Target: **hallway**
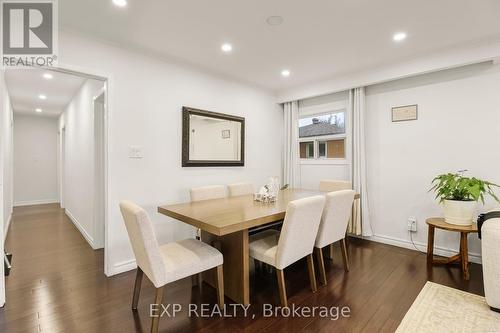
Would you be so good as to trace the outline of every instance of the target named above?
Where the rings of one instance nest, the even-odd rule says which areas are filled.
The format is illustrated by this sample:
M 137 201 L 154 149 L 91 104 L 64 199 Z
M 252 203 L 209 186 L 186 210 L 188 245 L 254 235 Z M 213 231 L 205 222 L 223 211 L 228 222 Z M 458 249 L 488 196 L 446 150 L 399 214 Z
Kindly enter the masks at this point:
M 50 204 L 15 208 L 5 247 L 14 255 L 13 266 L 10 276 L 6 277 L 6 307 L 0 314 L 0 332 L 87 332 L 110 331 L 111 318 L 100 315 L 105 308 L 113 313 L 128 314 L 114 323 L 119 323 L 134 328 L 133 317 L 129 315 L 129 302 L 120 301 L 129 298 L 130 286 L 133 281 L 133 273 L 125 274 L 112 279 L 107 279 L 103 272 L 103 250 L 93 250 L 57 204 Z

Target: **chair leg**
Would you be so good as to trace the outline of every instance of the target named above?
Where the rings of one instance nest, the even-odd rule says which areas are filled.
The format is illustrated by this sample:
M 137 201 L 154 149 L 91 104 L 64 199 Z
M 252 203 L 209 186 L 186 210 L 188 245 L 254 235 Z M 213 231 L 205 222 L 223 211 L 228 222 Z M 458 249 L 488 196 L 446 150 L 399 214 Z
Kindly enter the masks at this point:
M 349 270 L 348 254 L 347 253 L 346 241 L 345 238 L 341 240 L 341 247 L 343 259 L 344 267 L 345 271 L 348 272 Z
M 333 243 L 328 246 L 328 254 L 329 258 L 327 259 L 333 260 L 334 258 L 334 245 Z
M 195 274 L 191 276 L 192 284 L 193 287 L 198 286 L 200 286 L 199 275 L 200 274 Z
M 318 262 L 320 277 L 320 278 L 322 285 L 326 285 L 327 283 L 325 267 L 324 263 L 323 252 L 321 248 L 315 248 L 316 257 Z
M 317 287 L 315 273 L 314 266 L 313 255 L 311 254 L 307 256 L 308 266 L 309 275 L 311 286 L 312 291 L 315 292 L 317 291 Z
M 223 267 L 221 264 L 219 267 L 218 265 L 216 269 L 217 273 L 217 297 L 219 308 L 223 309 L 224 305 L 224 290 L 223 271 Z
M 280 298 L 280 302 L 282 307 L 288 307 L 287 297 L 286 290 L 284 274 L 284 270 L 276 269 L 277 278 L 278 282 L 278 286 Z
M 256 259 L 254 259 L 254 266 L 256 271 L 259 270 L 259 271 L 262 270 L 262 265 L 260 261 Z
M 134 289 L 133 295 L 132 306 L 132 310 L 137 310 L 138 303 L 139 299 L 142 281 L 143 276 L 143 272 L 139 266 L 137 269 L 137 270 Z
M 163 298 L 164 287 L 156 288 L 156 292 L 154 304 L 156 305 L 156 308 L 152 316 L 151 333 L 157 333 L 158 331 L 160 315 L 161 315 L 161 306 Z

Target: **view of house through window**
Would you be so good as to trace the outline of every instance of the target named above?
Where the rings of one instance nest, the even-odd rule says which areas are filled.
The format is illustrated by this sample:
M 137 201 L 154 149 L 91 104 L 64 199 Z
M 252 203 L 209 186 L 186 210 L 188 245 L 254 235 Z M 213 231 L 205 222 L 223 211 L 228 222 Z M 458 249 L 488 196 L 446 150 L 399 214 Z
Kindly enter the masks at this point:
M 330 113 L 310 116 L 299 119 L 300 159 L 316 159 L 333 158 L 340 159 L 345 158 L 345 135 L 346 131 L 345 116 L 345 111 L 338 111 Z
M 301 142 L 300 145 L 300 158 L 314 158 L 314 141 L 308 141 L 304 142 Z

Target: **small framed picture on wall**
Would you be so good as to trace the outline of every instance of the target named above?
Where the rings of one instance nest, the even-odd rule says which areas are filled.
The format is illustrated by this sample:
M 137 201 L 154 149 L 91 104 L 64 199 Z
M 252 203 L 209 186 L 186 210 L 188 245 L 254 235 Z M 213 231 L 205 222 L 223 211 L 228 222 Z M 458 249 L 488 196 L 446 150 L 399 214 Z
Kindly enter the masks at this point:
M 392 122 L 399 122 L 417 120 L 418 118 L 418 105 L 416 104 L 414 105 L 410 105 L 394 107 L 392 109 Z
M 222 138 L 225 139 L 229 139 L 230 137 L 230 130 L 222 130 Z

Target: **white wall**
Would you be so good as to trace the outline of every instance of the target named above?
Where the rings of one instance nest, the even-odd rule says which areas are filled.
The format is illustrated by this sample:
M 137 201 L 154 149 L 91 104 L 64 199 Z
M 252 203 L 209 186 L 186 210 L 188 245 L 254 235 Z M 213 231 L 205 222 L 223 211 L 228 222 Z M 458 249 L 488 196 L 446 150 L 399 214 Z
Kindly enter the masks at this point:
M 108 275 L 134 268 L 133 255 L 118 206 L 120 200 L 127 199 L 132 200 L 146 208 L 152 218 L 160 243 L 192 236 L 192 229 L 183 224 L 156 213 L 158 204 L 188 201 L 188 188 L 195 186 L 228 183 L 244 180 L 252 182 L 258 187 L 264 184 L 268 177 L 280 174 L 281 160 L 282 115 L 273 95 L 259 89 L 196 71 L 181 65 L 137 54 L 66 33 L 60 33 L 60 65 L 112 76 L 109 84 L 110 112 L 109 116 L 108 197 L 107 212 L 108 222 L 107 245 Z M 182 105 L 246 117 L 246 154 L 244 167 L 209 168 L 181 168 Z M 128 152 L 130 145 L 143 146 L 144 159 L 129 159 Z
M 12 215 L 13 203 L 13 111 L 9 95 L 7 89 L 4 92 L 4 106 L 1 123 L 2 134 L 1 138 L 3 166 L 3 208 L 4 230 L 4 239 L 6 238 Z
M 16 114 L 14 117 L 14 206 L 58 202 L 57 173 L 57 143 L 58 133 L 57 118 L 34 115 L 26 115 Z
M 94 120 L 93 99 L 104 86 L 103 82 L 88 78 L 65 109 L 59 120 L 59 132 L 64 127 L 65 142 L 64 163 L 64 179 L 63 200 L 66 213 L 77 227 L 93 248 L 98 248 L 98 221 L 94 222 L 94 151 Z
M 4 243 L 11 218 L 12 210 L 12 120 L 13 112 L 5 82 L 5 74 L 4 70 L 0 70 L 0 154 L 0 167 L 2 171 L 0 174 L 0 254 L 4 254 Z M 4 266 L 4 264 L 0 264 L 0 306 L 4 306 L 5 300 Z
M 427 244 L 426 217 L 442 216 L 441 209 L 428 191 L 432 178 L 441 173 L 467 169 L 469 175 L 500 183 L 500 155 L 499 142 L 500 106 L 500 66 L 481 64 L 391 82 L 367 88 L 367 136 L 368 182 L 373 229 L 376 239 L 397 245 L 411 247 L 406 226 L 408 217 L 416 216 L 418 220 L 418 230 L 413 239 L 420 244 Z M 418 103 L 418 121 L 391 123 L 391 107 Z M 447 249 L 458 249 L 458 234 L 436 231 L 436 245 L 447 255 Z M 481 244 L 475 235 L 471 235 L 469 247 L 477 262 Z M 481 212 L 492 206 L 491 202 L 485 207 L 480 207 Z
M 346 132 L 347 136 L 346 145 L 346 159 L 341 161 L 337 160 L 328 160 L 324 159 L 318 160 L 300 160 L 300 187 L 306 189 L 317 190 L 319 187 L 319 182 L 324 179 L 345 180 L 350 180 L 350 175 L 351 171 L 350 164 L 351 157 L 350 150 L 350 143 L 351 123 L 347 113 L 349 95 L 348 91 L 341 92 L 307 99 L 299 101 L 299 117 L 306 116 L 339 110 L 346 109 Z

